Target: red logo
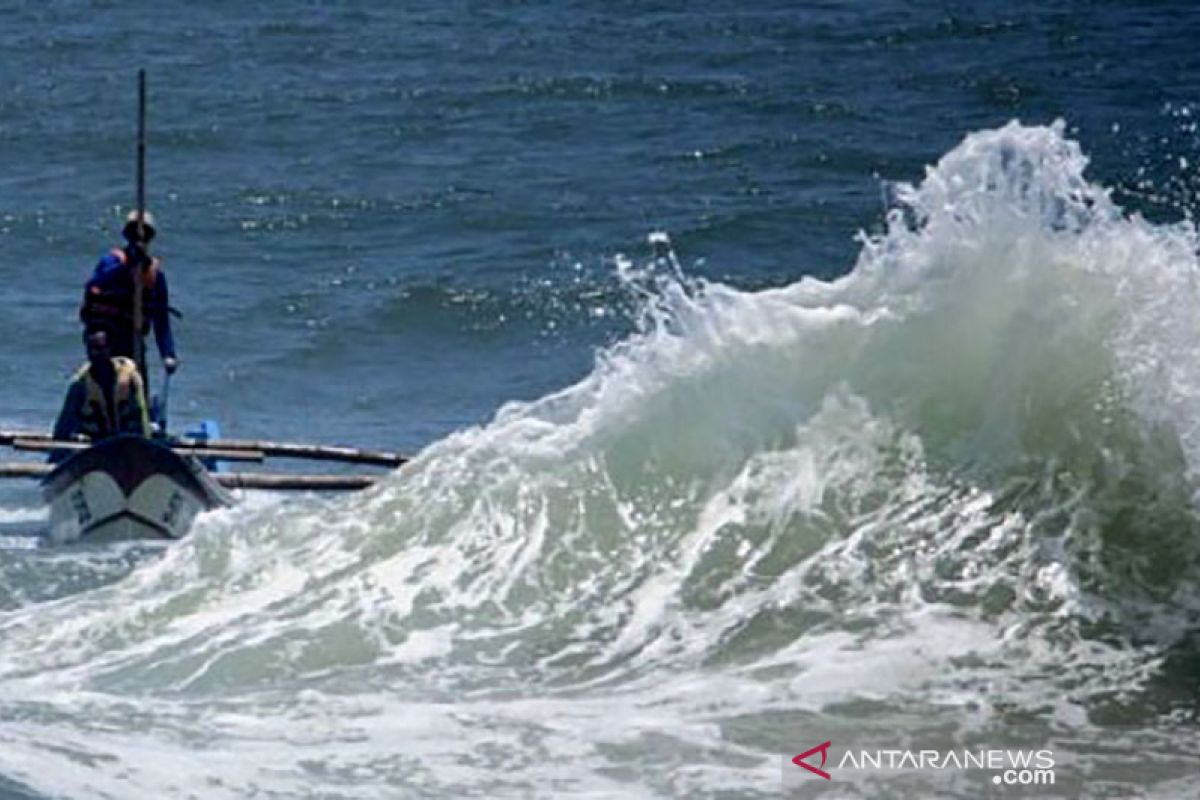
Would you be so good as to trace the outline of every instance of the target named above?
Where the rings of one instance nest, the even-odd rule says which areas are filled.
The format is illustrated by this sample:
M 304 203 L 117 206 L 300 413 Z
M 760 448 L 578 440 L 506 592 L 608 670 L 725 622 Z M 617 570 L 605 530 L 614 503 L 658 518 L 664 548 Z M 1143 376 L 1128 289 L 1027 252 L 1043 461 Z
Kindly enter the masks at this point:
M 822 769 L 826 764 L 828 748 L 831 746 L 831 740 L 810 749 L 796 756 L 792 759 L 792 763 L 809 771 L 818 776 L 827 780 L 831 780 L 831 775 Z M 812 766 L 803 760 L 811 756 L 819 752 L 821 757 L 820 764 L 820 768 Z

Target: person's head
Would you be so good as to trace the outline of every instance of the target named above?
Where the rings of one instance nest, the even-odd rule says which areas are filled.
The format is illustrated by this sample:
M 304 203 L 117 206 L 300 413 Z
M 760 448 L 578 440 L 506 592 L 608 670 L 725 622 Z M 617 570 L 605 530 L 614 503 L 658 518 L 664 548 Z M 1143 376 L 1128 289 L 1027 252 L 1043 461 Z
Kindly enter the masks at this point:
M 89 361 L 93 363 L 108 363 L 111 358 L 109 331 L 101 327 L 91 327 L 84 331 L 84 340 Z
M 143 211 L 140 226 L 138 213 L 136 210 L 129 213 L 122 231 L 122 235 L 128 243 L 146 245 L 154 238 L 156 231 L 153 217 L 149 211 Z

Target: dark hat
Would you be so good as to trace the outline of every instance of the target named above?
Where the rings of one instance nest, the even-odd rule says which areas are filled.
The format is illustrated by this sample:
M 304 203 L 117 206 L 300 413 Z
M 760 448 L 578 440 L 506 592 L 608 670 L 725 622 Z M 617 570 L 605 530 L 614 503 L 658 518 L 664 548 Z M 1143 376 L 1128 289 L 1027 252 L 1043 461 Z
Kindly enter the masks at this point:
M 131 242 L 139 239 L 138 232 L 139 213 L 135 210 L 129 213 L 122 231 L 124 238 Z M 141 223 L 144 234 L 143 241 L 148 242 L 154 238 L 156 231 L 153 215 L 148 211 L 144 211 L 141 216 Z

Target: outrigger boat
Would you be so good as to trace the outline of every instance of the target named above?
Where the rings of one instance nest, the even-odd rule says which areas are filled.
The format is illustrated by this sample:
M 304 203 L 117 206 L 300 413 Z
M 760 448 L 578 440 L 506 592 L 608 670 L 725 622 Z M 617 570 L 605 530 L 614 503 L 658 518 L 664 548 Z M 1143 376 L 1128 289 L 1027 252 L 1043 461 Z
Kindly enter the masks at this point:
M 290 457 L 398 468 L 406 459 L 394 453 L 315 445 L 220 439 L 216 424 L 208 420 L 185 438 L 167 436 L 166 409 L 170 377 L 169 369 L 161 397 L 151 414 L 157 431 L 153 437 L 117 435 L 96 442 L 61 440 L 36 432 L 0 431 L 0 443 L 18 450 L 50 453 L 53 463 L 14 462 L 0 465 L 0 477 L 42 478 L 42 494 L 50 507 L 51 539 L 58 542 L 153 538 L 178 539 L 186 534 L 199 513 L 233 504 L 230 488 L 284 490 L 355 490 L 370 486 L 379 476 L 362 474 L 300 475 L 290 473 L 224 472 L 224 461 L 262 461 L 268 457 Z M 145 223 L 145 71 L 139 69 L 136 183 L 136 221 L 140 231 Z M 134 280 L 132 310 L 133 357 L 145 379 L 142 293 L 144 280 Z
M 379 474 L 309 474 L 222 471 L 226 461 L 260 462 L 269 457 L 299 458 L 395 468 L 407 459 L 391 452 L 313 445 L 194 437 L 154 439 L 122 434 L 96 443 L 56 440 L 37 432 L 0 431 L 0 444 L 25 452 L 71 453 L 58 464 L 14 462 L 0 464 L 0 477 L 41 478 L 42 495 L 50 507 L 50 538 L 54 543 L 91 542 L 136 539 L 177 539 L 186 535 L 199 513 L 235 504 L 231 489 L 328 491 L 365 489 L 378 481 Z M 200 430 L 206 434 L 214 428 L 209 421 Z

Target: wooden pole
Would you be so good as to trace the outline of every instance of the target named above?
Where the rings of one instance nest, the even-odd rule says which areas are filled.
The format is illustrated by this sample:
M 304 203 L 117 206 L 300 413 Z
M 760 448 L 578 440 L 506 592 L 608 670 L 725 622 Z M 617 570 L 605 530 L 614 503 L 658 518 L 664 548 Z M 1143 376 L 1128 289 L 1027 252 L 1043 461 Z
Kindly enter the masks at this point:
M 410 460 L 409 456 L 389 451 L 372 450 L 338 446 L 235 439 L 219 439 L 205 440 L 180 437 L 171 439 L 167 442 L 171 447 L 195 450 L 194 455 L 207 456 L 213 451 L 248 451 L 260 453 L 268 457 L 294 458 L 299 459 L 351 463 L 387 467 L 398 467 Z M 34 431 L 0 430 L 0 446 L 11 445 L 18 440 L 23 442 L 53 442 L 52 437 L 46 433 Z M 79 442 L 58 442 L 65 449 Z M 60 449 L 56 446 L 48 449 Z
M 314 491 L 352 491 L 365 489 L 375 484 L 380 477 L 376 475 L 308 475 L 277 473 L 244 473 L 214 473 L 210 476 L 227 488 L 286 491 L 291 490 Z
M 284 491 L 351 491 L 367 489 L 379 480 L 379 475 L 311 475 L 276 473 L 243 473 L 212 473 L 211 477 L 226 488 Z M 39 463 L 9 462 L 0 464 L 0 478 L 43 478 L 53 471 L 55 465 Z
M 0 430 L 0 445 L 11 445 L 15 440 L 41 441 L 52 440 L 52 436 L 44 432 L 40 431 Z M 78 441 L 85 441 L 81 439 Z
M 54 469 L 54 465 L 41 463 L 19 462 L 0 463 L 0 478 L 38 478 L 46 476 Z
M 139 243 L 145 244 L 145 192 L 146 126 L 146 78 L 144 69 L 138 69 L 138 111 L 136 181 L 136 220 Z M 131 265 L 133 284 L 133 330 L 132 351 L 133 359 L 138 366 L 144 383 L 144 390 L 148 399 L 150 390 L 145 360 L 145 345 L 142 335 L 144 320 L 144 277 L 144 264 L 140 261 Z
M 262 462 L 266 457 L 262 451 L 244 449 L 234 450 L 226 450 L 211 448 L 171 447 L 179 455 L 202 457 L 225 461 Z M 71 451 L 84 450 L 92 446 L 90 442 L 80 442 L 46 439 L 14 439 L 10 445 L 17 451 L 46 452 L 67 450 Z
M 173 441 L 179 446 L 194 447 L 198 450 L 208 447 L 230 450 L 247 450 L 260 451 L 269 457 L 278 457 L 341 462 L 390 467 L 398 467 L 410 460 L 408 456 L 388 451 L 379 451 L 345 447 L 251 440 L 225 439 L 201 440 L 181 438 Z

